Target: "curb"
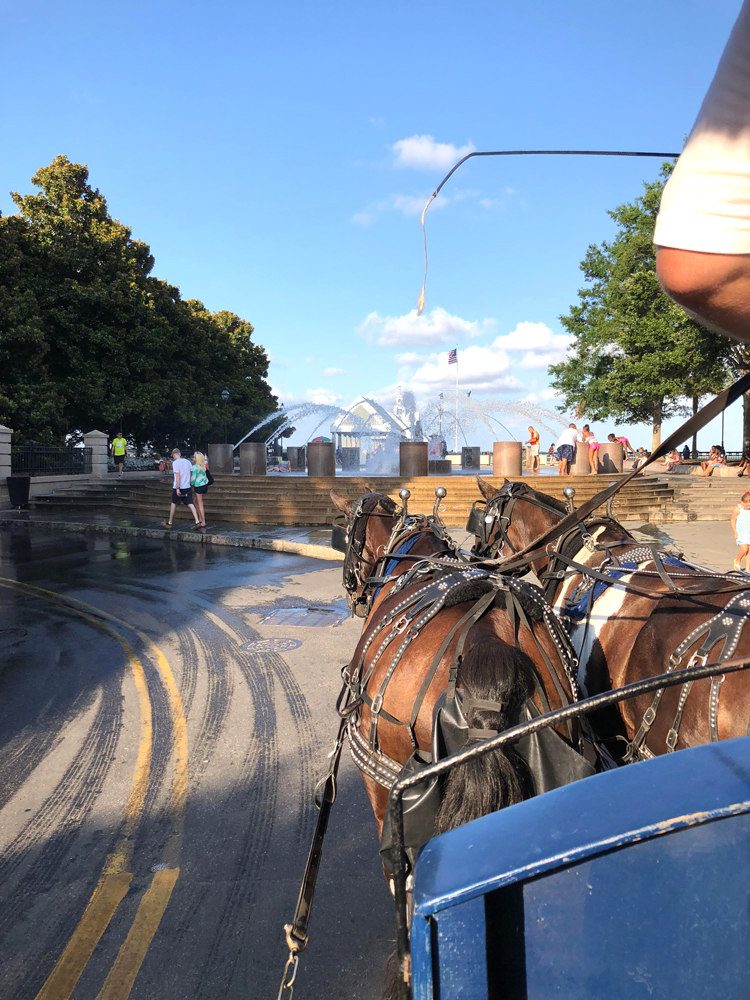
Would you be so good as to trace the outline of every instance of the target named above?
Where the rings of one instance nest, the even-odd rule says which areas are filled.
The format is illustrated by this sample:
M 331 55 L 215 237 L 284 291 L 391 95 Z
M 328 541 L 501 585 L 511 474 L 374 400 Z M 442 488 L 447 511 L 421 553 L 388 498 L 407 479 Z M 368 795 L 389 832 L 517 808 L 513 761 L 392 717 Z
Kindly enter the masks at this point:
M 9 519 L 0 521 L 0 527 L 22 524 L 36 529 L 78 533 L 153 538 L 163 540 L 172 539 L 182 542 L 197 544 L 209 544 L 280 552 L 305 556 L 325 561 L 343 562 L 344 554 L 326 546 L 283 539 L 266 538 L 257 536 L 232 536 L 216 534 L 205 534 L 189 531 L 169 531 L 165 529 L 70 522 L 40 521 L 25 521 Z

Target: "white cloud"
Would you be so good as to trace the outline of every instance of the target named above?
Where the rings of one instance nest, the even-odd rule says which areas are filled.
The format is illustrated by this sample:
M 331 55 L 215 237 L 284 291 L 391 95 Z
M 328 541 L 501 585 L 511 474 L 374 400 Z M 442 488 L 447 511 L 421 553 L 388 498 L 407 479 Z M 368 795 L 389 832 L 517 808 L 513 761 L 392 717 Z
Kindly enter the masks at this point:
M 500 199 L 484 198 L 479 200 L 479 205 L 487 210 L 503 209 L 503 203 Z
M 513 375 L 509 374 L 512 364 L 508 354 L 493 347 L 471 345 L 459 351 L 458 373 L 460 389 L 483 391 L 517 391 L 525 388 Z M 410 386 L 415 392 L 429 392 L 439 389 L 451 389 L 455 386 L 456 368 L 447 362 L 447 351 L 420 366 L 411 379 Z
M 417 364 L 426 359 L 415 352 L 407 352 L 405 353 L 397 354 L 395 357 L 396 362 L 401 365 L 410 365 Z
M 546 368 L 550 365 L 564 360 L 566 352 L 572 341 L 570 336 L 563 334 L 555 334 L 543 323 L 525 321 L 518 324 L 515 329 L 506 335 L 497 337 L 491 346 L 496 349 L 506 351 L 522 351 L 523 355 L 519 363 L 520 367 L 529 369 Z
M 345 373 L 343 369 L 333 367 L 324 369 L 323 374 L 326 377 L 336 377 L 344 375 Z
M 439 143 L 430 135 L 416 135 L 397 141 L 391 148 L 395 155 L 394 166 L 398 168 L 409 168 L 422 170 L 445 169 L 450 169 L 458 160 L 474 151 L 476 147 L 470 142 L 460 148 L 451 144 Z
M 321 388 L 315 389 L 306 389 L 306 395 L 311 402 L 326 405 L 334 405 L 342 400 L 342 396 L 328 389 Z
M 355 330 L 370 342 L 374 342 L 380 346 L 392 347 L 411 346 L 427 346 L 447 344 L 470 337 L 475 337 L 494 329 L 495 321 L 491 319 L 485 319 L 480 322 L 467 320 L 451 315 L 440 307 L 436 307 L 431 313 L 418 316 L 416 309 L 403 316 L 396 317 L 388 316 L 382 317 L 376 312 L 371 312 Z

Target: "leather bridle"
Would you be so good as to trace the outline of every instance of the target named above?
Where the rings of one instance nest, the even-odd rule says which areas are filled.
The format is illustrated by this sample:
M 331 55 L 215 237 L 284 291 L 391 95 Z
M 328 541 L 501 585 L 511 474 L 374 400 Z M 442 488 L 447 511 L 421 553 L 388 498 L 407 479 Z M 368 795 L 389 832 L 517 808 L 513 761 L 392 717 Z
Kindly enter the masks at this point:
M 561 517 L 565 516 L 566 510 L 547 503 L 531 488 L 520 482 L 509 482 L 504 484 L 490 500 L 474 502 L 465 529 L 479 538 L 472 548 L 472 554 L 481 558 L 495 559 L 506 545 L 514 555 L 517 551 L 508 534 L 515 503 L 521 498 L 532 505 Z

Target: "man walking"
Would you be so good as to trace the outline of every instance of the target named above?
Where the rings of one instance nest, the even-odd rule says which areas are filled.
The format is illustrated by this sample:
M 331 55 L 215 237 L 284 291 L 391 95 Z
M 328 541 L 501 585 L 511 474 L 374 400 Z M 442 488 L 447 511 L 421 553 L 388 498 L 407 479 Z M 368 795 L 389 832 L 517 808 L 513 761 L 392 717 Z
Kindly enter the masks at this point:
M 570 423 L 568 428 L 564 429 L 557 440 L 556 448 L 558 461 L 558 475 L 570 475 L 570 465 L 574 460 L 576 447 L 581 438 L 574 423 Z
M 127 443 L 121 430 L 113 440 L 110 451 L 119 474 L 118 478 L 122 477 L 123 473 L 125 456 L 127 456 Z
M 196 509 L 193 503 L 191 484 L 191 478 L 192 464 L 186 459 L 182 459 L 180 449 L 173 449 L 172 453 L 173 483 L 172 499 L 168 522 L 161 522 L 164 527 L 171 530 L 176 509 L 178 505 L 183 504 L 188 507 L 192 514 L 195 522 L 190 530 L 197 530 L 201 527 Z

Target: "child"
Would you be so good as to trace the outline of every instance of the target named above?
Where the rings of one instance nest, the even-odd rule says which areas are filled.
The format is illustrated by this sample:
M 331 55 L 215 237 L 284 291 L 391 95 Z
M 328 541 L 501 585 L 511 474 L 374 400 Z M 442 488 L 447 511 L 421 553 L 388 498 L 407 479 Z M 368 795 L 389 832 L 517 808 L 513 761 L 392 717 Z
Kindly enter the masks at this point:
M 737 544 L 740 548 L 738 555 L 734 562 L 734 570 L 742 570 L 742 559 L 745 558 L 745 572 L 750 572 L 750 492 L 746 492 L 732 512 L 731 519 L 731 526 Z

